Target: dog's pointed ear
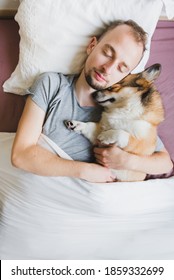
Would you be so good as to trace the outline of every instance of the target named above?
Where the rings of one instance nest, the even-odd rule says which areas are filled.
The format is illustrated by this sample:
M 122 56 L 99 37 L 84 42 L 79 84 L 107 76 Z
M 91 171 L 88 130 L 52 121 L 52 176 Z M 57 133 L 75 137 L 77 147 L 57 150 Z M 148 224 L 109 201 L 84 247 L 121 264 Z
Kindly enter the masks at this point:
M 156 64 L 158 63 L 154 64 L 149 67 L 142 72 L 142 76 L 147 80 L 151 82 L 152 81 L 153 81 L 157 79 L 161 72 L 161 64 Z

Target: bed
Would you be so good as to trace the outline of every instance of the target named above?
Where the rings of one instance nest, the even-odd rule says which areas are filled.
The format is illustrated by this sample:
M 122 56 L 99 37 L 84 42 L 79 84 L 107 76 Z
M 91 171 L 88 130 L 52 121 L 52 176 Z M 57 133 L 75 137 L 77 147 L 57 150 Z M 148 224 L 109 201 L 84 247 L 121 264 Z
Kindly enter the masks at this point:
M 0 18 L 0 25 L 0 86 L 0 213 L 0 259 L 79 259 L 83 260 L 102 259 L 174 259 L 174 171 L 169 174 L 162 174 L 157 177 L 149 176 L 148 180 L 141 182 L 101 184 L 88 183 L 82 180 L 65 177 L 60 178 L 39 176 L 16 169 L 11 165 L 10 157 L 11 149 L 15 133 L 25 102 L 26 96 L 21 94 L 5 92 L 2 87 L 20 61 L 19 44 L 20 40 L 18 23 L 12 18 Z M 174 65 L 174 20 L 158 20 L 152 39 L 150 56 L 146 66 L 157 62 L 162 64 L 162 73 L 156 83 L 163 99 L 165 110 L 165 120 L 159 127 L 159 135 L 174 162 L 174 132 L 173 128 L 174 114 L 174 85 L 173 81 Z M 65 157 L 64 152 L 45 136 L 41 135 L 39 143 L 53 152 Z

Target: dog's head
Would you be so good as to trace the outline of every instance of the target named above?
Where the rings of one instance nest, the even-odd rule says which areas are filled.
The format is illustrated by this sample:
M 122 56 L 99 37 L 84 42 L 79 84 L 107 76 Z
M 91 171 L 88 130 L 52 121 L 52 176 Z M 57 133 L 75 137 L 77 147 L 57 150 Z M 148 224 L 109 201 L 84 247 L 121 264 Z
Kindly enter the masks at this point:
M 93 98 L 94 98 L 96 102 L 107 109 L 118 108 L 125 108 L 129 109 L 134 107 L 134 110 L 139 104 L 141 108 L 143 108 L 150 105 L 158 95 L 158 99 L 160 99 L 159 93 L 157 91 L 154 87 L 153 82 L 159 75 L 161 71 L 161 64 L 154 64 L 146 69 L 142 72 L 137 74 L 130 74 L 123 79 L 119 82 L 108 88 L 101 91 L 98 91 L 93 94 Z

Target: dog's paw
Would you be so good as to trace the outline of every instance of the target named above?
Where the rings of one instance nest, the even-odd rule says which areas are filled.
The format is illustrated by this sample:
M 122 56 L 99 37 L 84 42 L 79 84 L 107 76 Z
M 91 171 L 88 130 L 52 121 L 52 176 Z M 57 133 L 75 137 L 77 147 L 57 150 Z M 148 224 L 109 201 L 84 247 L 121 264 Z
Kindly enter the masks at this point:
M 83 126 L 83 122 L 72 120 L 67 120 L 65 121 L 64 122 L 65 126 L 70 130 L 72 130 L 80 134 L 81 133 L 82 133 Z
M 106 145 L 115 143 L 116 141 L 112 131 L 104 131 L 100 133 L 97 138 L 102 144 L 106 144 Z
M 99 134 L 97 138 L 102 144 L 107 144 L 105 145 L 111 144 L 115 144 L 121 148 L 127 147 L 129 139 L 129 135 L 126 131 L 120 130 L 107 130 L 109 131 L 105 131 Z
M 129 141 L 129 137 L 130 137 L 129 133 L 123 130 L 119 130 L 119 133 L 117 135 L 115 144 L 116 143 L 120 148 L 124 148 L 128 145 Z
M 74 130 L 75 126 L 73 122 L 74 121 L 69 120 L 65 120 L 64 123 L 66 127 L 70 130 Z

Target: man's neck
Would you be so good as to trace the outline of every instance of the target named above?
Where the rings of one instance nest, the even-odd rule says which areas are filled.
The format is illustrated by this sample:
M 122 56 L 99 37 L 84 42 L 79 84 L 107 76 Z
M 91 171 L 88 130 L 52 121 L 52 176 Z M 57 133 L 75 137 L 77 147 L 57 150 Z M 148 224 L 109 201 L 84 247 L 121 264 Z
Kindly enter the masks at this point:
M 81 107 L 92 106 L 96 106 L 96 104 L 93 99 L 92 96 L 93 91 L 94 93 L 94 89 L 93 89 L 88 85 L 84 76 L 84 71 L 82 71 L 75 84 L 75 92 L 77 100 Z

